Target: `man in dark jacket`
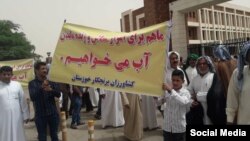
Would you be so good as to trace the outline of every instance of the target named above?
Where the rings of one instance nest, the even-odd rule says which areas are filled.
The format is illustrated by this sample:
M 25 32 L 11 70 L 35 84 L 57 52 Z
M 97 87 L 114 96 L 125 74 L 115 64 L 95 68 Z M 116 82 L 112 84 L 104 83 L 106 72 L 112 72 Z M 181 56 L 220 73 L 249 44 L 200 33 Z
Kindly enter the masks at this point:
M 55 102 L 55 97 L 60 97 L 60 90 L 56 83 L 54 83 L 48 80 L 47 77 L 48 70 L 45 62 L 37 62 L 34 67 L 36 76 L 34 80 L 30 81 L 28 87 L 29 87 L 29 91 L 30 97 L 34 104 L 35 112 L 35 123 L 37 128 L 38 136 L 39 141 L 46 141 L 47 135 L 47 124 L 49 127 L 51 139 L 53 141 L 58 141 L 58 134 L 57 136 L 58 130 L 59 120 L 59 116 Z

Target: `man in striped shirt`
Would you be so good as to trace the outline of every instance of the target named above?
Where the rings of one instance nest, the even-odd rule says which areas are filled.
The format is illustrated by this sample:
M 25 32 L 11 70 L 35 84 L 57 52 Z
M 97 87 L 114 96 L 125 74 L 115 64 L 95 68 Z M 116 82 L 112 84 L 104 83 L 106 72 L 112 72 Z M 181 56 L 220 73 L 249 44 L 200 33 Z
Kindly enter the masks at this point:
M 184 87 L 182 85 L 184 82 L 184 74 L 182 70 L 174 70 L 172 73 L 172 84 L 170 84 L 164 83 L 162 87 L 165 92 L 164 98 L 163 98 L 166 103 L 166 107 L 164 107 L 164 112 L 163 131 L 163 135 L 164 141 L 185 141 L 186 123 L 186 118 L 185 116 L 187 112 L 188 107 L 191 103 L 191 97 L 189 91 Z

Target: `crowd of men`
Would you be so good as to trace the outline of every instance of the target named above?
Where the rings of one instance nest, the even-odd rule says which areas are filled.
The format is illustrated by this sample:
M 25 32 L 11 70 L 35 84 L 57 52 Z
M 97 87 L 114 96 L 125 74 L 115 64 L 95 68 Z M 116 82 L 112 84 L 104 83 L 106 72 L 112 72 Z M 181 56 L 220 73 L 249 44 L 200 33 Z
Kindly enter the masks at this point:
M 71 115 L 71 123 L 70 128 L 78 130 L 78 126 L 85 124 L 81 119 L 81 110 L 84 106 L 87 112 L 93 111 L 94 106 L 98 109 L 94 118 L 102 120 L 102 128 L 113 127 L 124 127 L 124 135 L 128 140 L 142 140 L 144 131 L 152 130 L 162 128 L 164 141 L 185 141 L 186 124 L 214 125 L 221 124 L 250 124 L 250 113 L 248 107 L 250 98 L 248 85 L 250 81 L 250 44 L 246 43 L 238 56 L 238 61 L 232 57 L 225 46 L 219 46 L 214 49 L 214 56 L 212 60 L 209 56 L 199 56 L 195 54 L 190 54 L 185 64 L 180 66 L 180 56 L 178 52 L 172 51 L 168 53 L 168 61 L 166 65 L 164 82 L 161 86 L 165 93 L 160 97 L 156 97 L 145 95 L 140 95 L 94 88 L 76 86 L 62 83 L 56 83 L 49 80 L 48 74 L 50 62 L 38 62 L 34 64 L 35 77 L 28 85 L 30 98 L 33 103 L 35 115 L 34 120 L 36 127 L 39 141 L 46 141 L 48 128 L 52 141 L 58 141 L 58 129 L 60 121 L 59 111 L 65 111 L 68 119 Z M 0 126 L 0 141 L 26 141 L 23 126 L 23 122 L 28 122 L 30 117 L 27 104 L 24 97 L 23 89 L 19 83 L 11 80 L 13 73 L 12 67 L 7 66 L 0 67 L 0 111 L 1 115 Z M 158 125 L 156 114 L 157 106 L 163 115 L 163 125 Z M 58 110 L 57 99 L 62 97 L 62 106 Z M 69 104 L 70 100 L 70 107 L 68 110 Z

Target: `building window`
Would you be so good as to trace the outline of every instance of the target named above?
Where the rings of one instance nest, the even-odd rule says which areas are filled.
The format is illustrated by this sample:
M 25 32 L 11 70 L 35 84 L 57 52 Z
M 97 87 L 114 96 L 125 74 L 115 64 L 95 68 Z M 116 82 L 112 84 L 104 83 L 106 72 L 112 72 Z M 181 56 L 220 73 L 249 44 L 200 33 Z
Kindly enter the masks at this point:
M 189 12 L 189 16 L 187 17 L 192 18 L 192 14 L 193 13 Z
M 214 33 L 214 31 L 210 31 L 210 35 L 211 39 L 210 37 L 211 40 L 215 40 Z
M 214 12 L 214 19 L 216 26 L 218 23 L 218 13 L 216 12 Z
M 209 11 L 209 23 L 212 24 L 213 24 L 213 20 L 212 11 Z
M 189 27 L 188 30 L 189 39 L 193 40 L 197 40 L 198 39 L 197 32 L 197 28 L 195 27 Z
M 195 12 L 191 12 L 193 13 L 193 17 L 195 20 L 196 16 Z
M 125 32 L 130 32 L 130 22 L 129 15 L 125 15 L 124 17 L 125 23 Z
M 226 39 L 231 39 L 231 35 L 229 31 L 227 34 L 227 36 L 228 38 Z
M 250 28 L 250 18 L 248 16 L 247 18 L 247 22 L 245 23 L 247 23 L 246 27 L 249 28 Z
M 221 40 L 220 36 L 219 31 L 216 31 L 216 40 Z
M 232 15 L 232 26 L 235 26 L 235 17 L 236 16 Z
M 203 29 L 202 34 L 202 36 L 203 40 L 207 40 L 206 35 L 206 33 Z
M 228 39 L 226 31 L 223 31 L 223 39 L 226 40 Z
M 203 9 L 199 10 L 202 12 L 200 12 L 201 14 L 201 23 L 205 23 L 205 13 Z
M 230 26 L 229 21 L 229 14 L 226 14 L 226 25 L 229 26 Z
M 222 21 L 223 21 L 222 17 L 222 13 L 220 11 L 218 19 L 219 20 L 218 23 L 220 25 L 222 25 Z
M 242 16 L 242 27 L 245 27 L 245 23 L 244 20 L 245 22 L 245 17 Z
M 236 26 L 239 26 L 239 18 L 240 20 L 239 16 L 236 16 Z
M 222 25 L 225 25 L 225 22 L 224 19 L 225 21 L 224 17 L 225 19 L 225 14 L 223 13 L 222 12 L 221 17 Z

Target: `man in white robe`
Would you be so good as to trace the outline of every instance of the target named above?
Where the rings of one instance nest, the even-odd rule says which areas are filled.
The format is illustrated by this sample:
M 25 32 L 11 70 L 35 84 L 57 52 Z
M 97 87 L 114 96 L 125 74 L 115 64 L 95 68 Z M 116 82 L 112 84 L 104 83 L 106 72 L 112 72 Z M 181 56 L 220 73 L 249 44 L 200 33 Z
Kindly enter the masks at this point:
M 195 65 L 198 58 L 198 55 L 194 54 L 190 54 L 187 59 L 186 67 L 187 68 L 183 70 L 187 73 L 186 74 L 188 79 L 188 85 L 192 80 L 197 74 L 197 71 Z
M 167 62 L 165 69 L 165 83 L 171 84 L 172 82 L 172 72 L 176 69 L 184 71 L 179 67 L 180 61 L 180 57 L 179 53 L 175 51 L 172 51 L 168 53 L 168 57 Z M 183 86 L 187 87 L 185 86 L 187 86 L 187 82 L 186 77 L 184 77 L 184 81 Z
M 188 87 L 188 89 L 191 95 L 192 95 L 192 99 L 195 101 L 191 104 L 194 106 L 195 106 L 200 102 L 203 108 L 204 112 L 204 114 L 203 123 L 206 125 L 212 124 L 212 123 L 207 114 L 207 94 L 212 85 L 213 80 L 215 71 L 214 68 L 213 64 L 211 60 L 208 56 L 201 56 L 197 61 L 196 67 L 197 69 L 198 75 L 193 78 Z
M 24 96 L 24 93 L 22 87 L 19 83 L 15 81 L 11 81 L 12 73 L 12 68 L 8 66 L 2 66 L 0 69 L 0 114 L 1 112 L 0 121 L 0 141 L 26 141 L 24 130 L 23 122 L 27 123 L 29 118 L 29 115 L 28 106 Z
M 120 93 L 117 91 L 101 90 L 101 94 L 103 99 L 102 100 L 101 110 L 102 120 L 102 127 L 105 128 L 108 126 L 116 127 L 123 126 L 125 121 L 124 122 L 123 109 L 121 98 L 121 97 Z
M 154 98 L 152 97 L 154 96 L 149 96 L 143 95 L 141 96 L 142 100 L 142 106 L 143 122 L 143 126 L 144 130 L 153 130 L 158 128 L 157 117 L 156 112 L 156 108 L 157 106 Z
M 90 87 L 88 89 L 90 100 L 92 104 L 93 107 L 97 107 L 98 105 L 99 98 L 99 94 L 96 88 Z
M 134 141 L 138 141 L 142 139 L 143 137 L 143 120 L 141 106 L 141 96 L 136 94 L 126 93 L 122 93 L 121 96 L 124 109 L 124 117 L 125 121 L 124 130 L 124 136 L 129 140 Z
M 227 120 L 228 124 L 232 124 L 235 122 L 239 125 L 250 125 L 250 112 L 249 108 L 250 104 L 249 102 L 250 98 L 250 93 L 249 95 L 250 89 L 249 85 L 250 83 L 250 43 L 246 43 L 248 44 L 245 44 L 241 51 L 239 55 L 238 62 L 238 67 L 233 73 L 228 87 L 227 100 L 226 112 L 227 116 Z

